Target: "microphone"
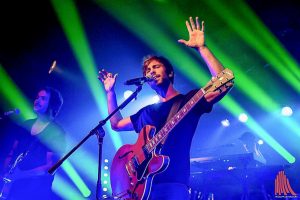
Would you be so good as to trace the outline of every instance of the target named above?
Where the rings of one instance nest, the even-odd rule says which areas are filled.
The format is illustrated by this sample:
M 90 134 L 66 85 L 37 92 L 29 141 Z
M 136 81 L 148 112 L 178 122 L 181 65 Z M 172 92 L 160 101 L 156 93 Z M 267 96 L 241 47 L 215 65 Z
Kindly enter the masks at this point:
M 135 79 L 130 79 L 124 82 L 126 83 L 123 84 L 128 85 L 141 85 L 145 83 L 146 82 L 150 82 L 154 80 L 154 77 L 150 76 L 143 76 L 145 77 L 133 78 Z
M 13 110 L 10 110 L 1 114 L 0 119 L 2 119 L 9 116 L 13 114 L 19 114 L 20 112 L 21 111 L 17 108 Z

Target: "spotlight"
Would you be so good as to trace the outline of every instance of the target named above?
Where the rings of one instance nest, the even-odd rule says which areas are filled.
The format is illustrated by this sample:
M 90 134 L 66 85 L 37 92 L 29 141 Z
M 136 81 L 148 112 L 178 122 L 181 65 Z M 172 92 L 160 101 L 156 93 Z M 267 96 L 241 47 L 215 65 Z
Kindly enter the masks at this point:
M 226 127 L 230 126 L 230 123 L 228 119 L 225 119 L 221 121 L 222 126 Z
M 239 115 L 239 121 L 243 122 L 243 123 L 247 122 L 248 118 L 248 116 L 244 113 L 243 113 Z
M 125 100 L 126 99 L 133 93 L 131 90 L 130 90 L 126 90 L 123 95 Z
M 108 163 L 108 159 L 105 159 L 104 162 L 107 163 Z
M 152 97 L 152 102 L 154 103 L 158 103 L 159 102 L 159 98 L 158 95 L 156 95 Z
M 263 140 L 260 139 L 256 142 L 260 145 L 263 145 L 264 144 Z
M 281 113 L 282 115 L 288 117 L 292 115 L 293 113 L 293 111 L 291 107 L 287 106 L 286 106 L 282 108 Z
M 104 169 L 107 170 L 108 170 L 108 166 L 104 166 Z

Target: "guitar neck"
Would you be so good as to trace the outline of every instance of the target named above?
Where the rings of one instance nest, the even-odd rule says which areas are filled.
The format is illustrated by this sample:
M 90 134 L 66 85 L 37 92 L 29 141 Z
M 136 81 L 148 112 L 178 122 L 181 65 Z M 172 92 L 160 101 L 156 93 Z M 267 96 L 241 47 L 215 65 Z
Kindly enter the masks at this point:
M 192 109 L 201 99 L 204 95 L 204 89 L 200 89 L 181 109 L 164 125 L 161 129 L 145 146 L 145 147 L 148 152 L 152 152 L 156 147 L 159 144 L 163 141 L 178 123 L 189 113 Z
M 220 91 L 222 86 L 226 86 L 226 84 L 233 81 L 234 77 L 232 71 L 227 68 L 226 68 L 216 76 L 214 80 L 209 82 L 206 86 L 200 89 L 183 107 L 170 119 L 154 137 L 145 145 L 145 149 L 149 153 L 153 151 L 156 147 L 159 144 L 164 140 L 175 126 L 188 114 L 191 110 L 201 99 L 206 93 L 218 90 L 219 89 Z

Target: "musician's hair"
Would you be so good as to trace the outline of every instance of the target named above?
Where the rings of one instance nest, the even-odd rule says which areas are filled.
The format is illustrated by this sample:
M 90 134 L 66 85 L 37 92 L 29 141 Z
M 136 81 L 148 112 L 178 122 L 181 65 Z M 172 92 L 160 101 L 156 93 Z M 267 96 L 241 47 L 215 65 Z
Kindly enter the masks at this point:
M 44 90 L 48 93 L 50 97 L 48 107 L 46 113 L 53 119 L 57 117 L 61 108 L 63 104 L 63 98 L 61 94 L 58 90 L 48 86 L 46 86 L 39 90 Z
M 168 59 L 162 56 L 152 55 L 148 55 L 143 58 L 142 70 L 143 72 L 144 77 L 146 74 L 146 70 L 149 64 L 154 60 L 158 61 L 159 62 L 164 65 L 165 68 L 169 78 L 172 84 L 174 83 L 174 69 L 172 65 Z
M 251 141 L 255 142 L 256 137 L 255 136 L 252 132 L 248 131 L 245 132 L 241 135 L 239 139 L 243 141 L 250 141 L 253 142 Z

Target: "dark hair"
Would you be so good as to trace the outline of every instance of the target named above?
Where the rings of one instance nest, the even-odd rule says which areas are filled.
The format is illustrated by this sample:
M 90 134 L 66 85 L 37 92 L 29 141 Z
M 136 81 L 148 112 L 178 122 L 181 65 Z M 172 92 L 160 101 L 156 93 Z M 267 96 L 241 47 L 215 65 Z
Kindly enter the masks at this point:
M 239 139 L 243 141 L 245 141 L 254 142 L 256 137 L 255 136 L 254 134 L 249 131 L 247 131 L 245 132 L 241 135 Z
M 146 74 L 146 70 L 151 61 L 155 60 L 163 64 L 165 68 L 169 78 L 172 84 L 174 83 L 174 70 L 172 65 L 168 59 L 162 56 L 150 55 L 143 57 L 143 62 L 142 69 L 144 77 Z
M 49 102 L 47 110 L 47 112 L 49 115 L 49 116 L 54 118 L 57 117 L 58 114 L 63 104 L 63 99 L 61 94 L 58 90 L 48 86 L 47 86 L 43 88 L 39 91 L 44 90 L 50 95 L 50 97 Z

